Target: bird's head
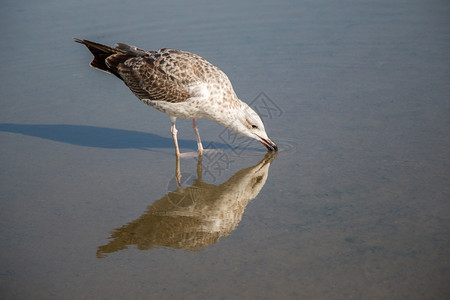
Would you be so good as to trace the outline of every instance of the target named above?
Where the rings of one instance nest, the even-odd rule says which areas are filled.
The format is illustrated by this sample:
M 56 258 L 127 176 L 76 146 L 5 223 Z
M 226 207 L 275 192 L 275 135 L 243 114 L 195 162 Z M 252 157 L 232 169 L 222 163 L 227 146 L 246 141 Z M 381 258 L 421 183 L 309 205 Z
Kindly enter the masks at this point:
M 238 112 L 235 120 L 226 126 L 235 133 L 255 139 L 259 141 L 270 151 L 278 151 L 277 145 L 272 141 L 271 141 L 266 132 L 262 121 L 258 114 L 250 107 L 245 103 L 241 101 L 242 108 Z

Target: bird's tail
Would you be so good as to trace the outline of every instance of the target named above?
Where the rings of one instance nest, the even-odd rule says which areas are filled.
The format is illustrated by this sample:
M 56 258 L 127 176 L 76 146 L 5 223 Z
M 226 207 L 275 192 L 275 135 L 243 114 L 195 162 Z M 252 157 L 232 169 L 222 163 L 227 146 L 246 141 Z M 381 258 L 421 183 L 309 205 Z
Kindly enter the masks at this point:
M 115 48 L 86 40 L 81 40 L 74 37 L 74 41 L 85 45 L 90 51 L 94 56 L 94 57 L 90 64 L 93 67 L 101 70 L 115 75 L 121 79 L 120 75 L 110 68 L 108 66 L 106 63 L 106 59 L 112 55 L 119 54 L 126 54 L 127 52 L 121 49 Z

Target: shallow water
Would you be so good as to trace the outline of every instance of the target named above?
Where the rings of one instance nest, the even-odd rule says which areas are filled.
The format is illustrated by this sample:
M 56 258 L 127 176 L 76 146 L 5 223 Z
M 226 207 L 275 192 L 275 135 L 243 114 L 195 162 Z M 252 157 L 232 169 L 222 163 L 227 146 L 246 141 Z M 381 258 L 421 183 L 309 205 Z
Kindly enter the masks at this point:
M 188 4 L 181 1 L 140 2 L 102 1 L 3 1 L 0 5 L 1 62 L 0 159 L 1 235 L 0 278 L 2 299 L 203 299 L 351 299 L 449 299 L 449 217 L 450 142 L 449 136 L 450 54 L 450 4 L 446 1 L 288 1 L 222 2 L 200 1 Z M 118 79 L 89 67 L 90 54 L 83 46 L 73 42 L 72 36 L 110 44 L 125 42 L 147 49 L 170 47 L 195 52 L 221 68 L 230 78 L 239 97 L 256 109 L 263 117 L 269 135 L 282 149 L 275 157 L 267 157 L 263 145 L 230 135 L 223 127 L 207 120 L 198 121 L 205 147 L 216 150 L 204 155 L 200 165 L 196 156 L 181 159 L 181 188 L 175 180 L 175 159 L 168 116 L 140 103 Z M 189 120 L 177 120 L 181 152 L 195 152 L 196 142 Z

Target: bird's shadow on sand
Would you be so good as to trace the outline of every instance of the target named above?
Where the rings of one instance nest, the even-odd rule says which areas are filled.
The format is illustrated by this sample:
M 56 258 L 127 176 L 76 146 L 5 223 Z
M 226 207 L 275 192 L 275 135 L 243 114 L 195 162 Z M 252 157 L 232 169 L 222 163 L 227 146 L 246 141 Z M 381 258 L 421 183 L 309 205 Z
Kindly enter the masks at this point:
M 74 145 L 89 147 L 116 149 L 137 149 L 148 150 L 154 148 L 174 148 L 172 137 L 162 137 L 158 135 L 150 133 L 137 131 L 82 125 L 52 124 L 22 124 L 0 123 L 0 132 L 7 132 L 16 133 Z M 181 148 L 197 150 L 197 144 L 195 140 L 190 140 L 178 139 Z M 230 145 L 224 143 L 216 142 L 204 141 L 203 145 L 207 147 L 213 142 L 215 149 L 231 149 Z

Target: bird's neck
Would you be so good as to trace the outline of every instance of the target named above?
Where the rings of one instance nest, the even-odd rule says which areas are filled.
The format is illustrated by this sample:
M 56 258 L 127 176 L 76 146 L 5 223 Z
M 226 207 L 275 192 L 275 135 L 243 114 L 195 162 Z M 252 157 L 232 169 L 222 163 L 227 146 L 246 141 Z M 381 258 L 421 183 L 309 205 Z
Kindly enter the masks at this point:
M 232 125 L 242 112 L 243 107 L 244 108 L 245 104 L 234 95 L 233 96 L 235 97 L 223 99 L 218 107 L 212 110 L 209 110 L 207 118 L 216 122 L 228 128 L 232 127 Z

